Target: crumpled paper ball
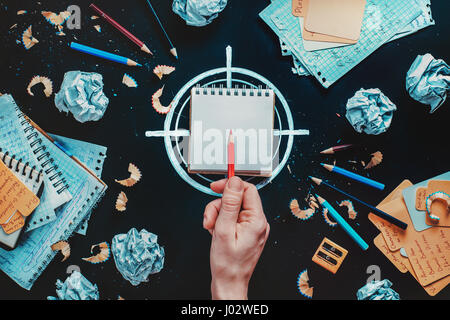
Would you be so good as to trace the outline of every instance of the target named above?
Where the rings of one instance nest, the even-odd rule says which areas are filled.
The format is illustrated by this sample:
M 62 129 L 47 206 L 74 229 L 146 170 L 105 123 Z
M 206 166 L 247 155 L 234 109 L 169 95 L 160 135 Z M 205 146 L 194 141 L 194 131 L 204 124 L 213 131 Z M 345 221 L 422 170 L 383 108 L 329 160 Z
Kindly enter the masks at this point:
M 103 78 L 101 74 L 76 71 L 70 71 L 65 73 L 63 82 L 60 90 L 55 96 L 55 104 L 60 112 L 71 112 L 76 120 L 83 123 L 87 121 L 99 121 L 103 116 L 109 103 L 109 100 L 103 92 Z
M 93 284 L 88 280 L 78 271 L 74 271 L 65 281 L 64 283 L 58 279 L 56 283 L 56 291 L 57 297 L 50 296 L 46 298 L 49 300 L 99 300 L 99 293 L 97 285 Z
M 368 283 L 363 287 L 358 290 L 357 295 L 357 300 L 400 300 L 399 294 L 390 288 L 393 284 L 387 279 L 380 281 L 373 281 Z
M 195 26 L 199 27 L 207 25 L 213 21 L 218 15 L 227 5 L 227 0 L 174 0 L 172 6 L 172 10 L 182 18 L 186 21 L 187 25 Z
M 131 228 L 127 234 L 119 234 L 113 237 L 111 249 L 117 269 L 127 281 L 136 286 L 142 282 L 148 282 L 148 275 L 160 272 L 163 267 L 165 254 L 164 248 L 159 246 L 157 242 L 157 235 L 149 232 L 143 229 L 139 232 L 134 228 Z
M 445 101 L 450 88 L 450 71 L 449 67 L 444 60 L 434 58 L 431 54 L 428 53 L 422 56 L 418 55 L 406 75 L 406 88 L 411 97 L 417 101 L 431 106 L 430 113 L 432 113 L 438 109 Z
M 357 132 L 375 135 L 381 134 L 387 130 L 391 123 L 394 111 L 397 110 L 396 106 L 378 89 L 361 89 L 356 92 L 354 96 L 347 101 L 346 110 L 346 117 Z

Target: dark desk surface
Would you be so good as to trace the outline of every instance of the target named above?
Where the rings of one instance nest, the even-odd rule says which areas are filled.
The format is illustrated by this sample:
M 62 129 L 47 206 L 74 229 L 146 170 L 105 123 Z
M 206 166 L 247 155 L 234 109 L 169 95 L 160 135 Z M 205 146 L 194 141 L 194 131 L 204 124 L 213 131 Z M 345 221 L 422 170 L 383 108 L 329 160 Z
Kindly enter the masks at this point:
M 386 183 L 386 191 L 380 192 L 354 184 L 346 188 L 366 201 L 376 204 L 404 179 L 419 182 L 449 170 L 448 125 L 450 110 L 448 102 L 432 115 L 428 114 L 429 108 L 412 100 L 405 90 L 405 75 L 416 56 L 428 52 L 449 62 L 448 15 L 449 5 L 444 1 L 434 1 L 432 7 L 436 25 L 383 46 L 330 88 L 326 90 L 312 77 L 297 77 L 291 73 L 291 59 L 281 57 L 278 40 L 272 31 L 259 19 L 258 14 L 270 1 L 231 1 L 216 21 L 204 28 L 187 27 L 183 21 L 171 11 L 171 1 L 153 1 L 179 52 L 180 60 L 175 62 L 168 52 L 167 44 L 145 2 L 136 0 L 121 2 L 97 0 L 98 5 L 137 34 L 155 53 L 154 57 L 147 56 L 104 21 L 91 21 L 90 1 L 46 1 L 40 6 L 34 1 L 4 1 L 0 2 L 0 92 L 10 92 L 24 111 L 42 127 L 51 132 L 108 146 L 108 157 L 104 167 L 103 179 L 110 187 L 90 221 L 87 237 L 75 235 L 70 241 L 72 249 L 71 257 L 63 264 L 58 257 L 51 263 L 29 292 L 21 288 L 1 272 L 0 281 L 0 298 L 42 299 L 55 294 L 55 279 L 65 280 L 68 265 L 79 265 L 84 276 L 98 285 L 102 299 L 115 299 L 118 295 L 130 299 L 205 299 L 210 298 L 209 233 L 202 229 L 203 208 L 212 198 L 196 191 L 180 179 L 168 161 L 162 140 L 145 138 L 144 131 L 163 129 L 164 116 L 158 115 L 151 107 L 151 95 L 162 85 L 151 71 L 156 64 L 176 65 L 177 71 L 166 79 L 165 97 L 167 101 L 190 79 L 202 72 L 225 65 L 225 46 L 233 46 L 233 65 L 254 70 L 272 81 L 282 92 L 290 104 L 296 128 L 310 128 L 311 136 L 296 138 L 289 165 L 298 179 L 294 179 L 286 169 L 268 186 L 261 191 L 265 212 L 271 227 L 270 237 L 250 284 L 249 297 L 265 299 L 303 299 L 296 290 L 297 274 L 307 267 L 316 299 L 355 299 L 356 291 L 366 283 L 368 266 L 376 265 L 380 267 L 382 279 L 389 278 L 402 299 L 425 299 L 429 297 L 410 274 L 401 274 L 371 242 L 378 232 L 368 220 L 366 209 L 356 205 L 359 215 L 352 225 L 372 246 L 364 253 L 340 228 L 330 229 L 319 213 L 307 222 L 296 220 L 290 213 L 288 205 L 292 198 L 303 199 L 308 186 L 306 179 L 309 174 L 332 178 L 338 185 L 348 182 L 326 172 L 318 166 L 323 159 L 317 152 L 340 141 L 363 144 L 367 149 L 359 156 L 380 150 L 384 155 L 384 162 L 370 172 L 371 177 Z M 80 260 L 88 255 L 91 244 L 112 240 L 114 234 L 125 233 L 132 227 L 143 228 L 157 234 L 166 251 L 165 268 L 158 274 L 150 276 L 149 282 L 134 287 L 119 274 L 112 259 L 101 265 L 92 265 Z M 37 89 L 35 97 L 28 96 L 25 89 L 33 75 L 49 75 L 58 91 L 65 72 L 73 70 L 94 71 L 104 75 L 105 92 L 111 101 L 104 118 L 97 122 L 82 124 L 56 110 L 52 99 L 46 99 Z M 379 136 L 358 135 L 344 118 L 346 101 L 360 88 L 380 88 L 398 107 L 389 131 Z M 333 275 L 312 262 L 311 257 L 325 235 L 350 251 L 337 275 Z M 40 14 L 40 10 L 63 11 L 69 4 L 78 4 L 82 10 L 82 30 L 65 30 L 67 36 L 60 38 Z M 134 69 L 71 51 L 66 44 L 76 38 L 82 43 L 110 50 L 119 49 L 121 54 L 145 64 L 143 69 Z M 126 213 L 114 211 L 115 200 L 121 188 L 113 179 L 124 176 L 129 162 L 133 162 L 143 170 L 143 181 L 127 192 L 129 199 Z M 15 41 L 30 23 L 40 43 L 27 51 Z M 134 76 L 140 85 L 136 90 L 120 84 L 124 71 Z M 450 292 L 447 287 L 436 298 L 450 298 Z M 341 200 L 337 195 L 323 191 L 332 201 Z M 342 155 L 337 162 L 345 165 L 349 155 Z M 27 9 L 28 15 L 16 16 L 16 10 Z M 92 26 L 98 23 L 103 27 L 99 34 Z M 18 23 L 18 29 L 8 30 L 13 23 Z

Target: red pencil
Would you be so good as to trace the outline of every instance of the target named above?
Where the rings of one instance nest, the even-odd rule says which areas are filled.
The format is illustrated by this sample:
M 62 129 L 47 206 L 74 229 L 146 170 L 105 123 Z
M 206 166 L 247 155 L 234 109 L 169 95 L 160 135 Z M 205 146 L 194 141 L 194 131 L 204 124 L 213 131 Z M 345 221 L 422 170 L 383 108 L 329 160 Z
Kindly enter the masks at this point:
M 353 147 L 353 144 L 344 144 L 346 145 L 341 145 L 332 147 L 322 151 L 319 153 L 326 154 L 334 154 L 336 152 L 345 150 L 350 148 Z
M 153 54 L 144 43 L 132 34 L 117 22 L 92 3 L 90 7 L 101 16 L 108 22 L 123 34 L 137 45 L 139 46 L 141 50 L 147 53 L 152 54 Z
M 228 179 L 234 176 L 235 174 L 235 150 L 234 137 L 232 131 L 233 130 L 230 130 L 228 146 L 228 153 L 227 151 L 228 159 Z

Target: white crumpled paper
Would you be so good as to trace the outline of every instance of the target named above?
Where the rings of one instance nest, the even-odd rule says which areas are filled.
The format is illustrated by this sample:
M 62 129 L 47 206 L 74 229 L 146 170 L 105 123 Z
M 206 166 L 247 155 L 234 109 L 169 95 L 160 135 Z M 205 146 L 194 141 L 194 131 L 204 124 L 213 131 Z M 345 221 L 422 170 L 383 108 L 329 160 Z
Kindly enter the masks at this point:
M 87 121 L 99 121 L 103 116 L 109 103 L 109 100 L 103 92 L 103 78 L 101 74 L 76 71 L 69 71 L 64 75 L 64 79 L 60 90 L 55 96 L 55 104 L 59 111 L 68 113 L 71 112 L 76 120 L 83 123 Z
M 391 123 L 394 111 L 397 110 L 396 106 L 378 89 L 361 89 L 356 92 L 354 96 L 348 100 L 346 108 L 347 110 L 346 117 L 357 132 L 375 135 L 381 134 L 387 130 Z
M 97 285 L 93 284 L 88 280 L 78 271 L 74 271 L 65 281 L 64 283 L 58 279 L 56 283 L 56 289 L 57 297 L 50 296 L 46 298 L 49 300 L 99 300 L 99 293 Z
M 207 25 L 213 21 L 218 15 L 227 5 L 227 0 L 174 0 L 172 6 L 172 10 L 182 18 L 186 21 L 187 25 L 195 26 L 199 27 Z
M 113 255 L 117 269 L 127 281 L 136 286 L 142 282 L 148 282 L 148 275 L 160 272 L 163 268 L 165 255 L 164 248 L 159 246 L 157 242 L 158 236 L 143 229 L 139 233 L 135 228 L 131 228 L 127 234 L 119 234 L 115 236 L 112 241 L 111 251 Z
M 411 97 L 417 101 L 431 106 L 430 113 L 432 113 L 438 109 L 445 101 L 450 88 L 450 71 L 449 67 L 444 60 L 434 58 L 431 54 L 428 53 L 422 56 L 418 55 L 406 75 L 406 88 Z

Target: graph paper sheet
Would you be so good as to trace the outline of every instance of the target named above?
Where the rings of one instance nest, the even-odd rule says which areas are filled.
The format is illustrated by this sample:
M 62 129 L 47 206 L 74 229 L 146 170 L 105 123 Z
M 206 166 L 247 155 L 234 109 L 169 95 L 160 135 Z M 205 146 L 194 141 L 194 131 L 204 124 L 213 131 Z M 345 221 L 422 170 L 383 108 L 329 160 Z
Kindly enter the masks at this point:
M 305 50 L 302 42 L 300 25 L 297 18 L 292 15 L 290 0 L 277 0 L 260 13 L 260 17 L 266 22 L 277 35 L 290 49 L 308 71 L 317 78 L 326 89 L 334 83 L 377 49 L 399 33 L 413 21 L 421 15 L 422 11 L 418 3 L 410 0 L 367 0 L 366 9 L 360 39 L 357 44 L 350 46 L 310 52 Z

